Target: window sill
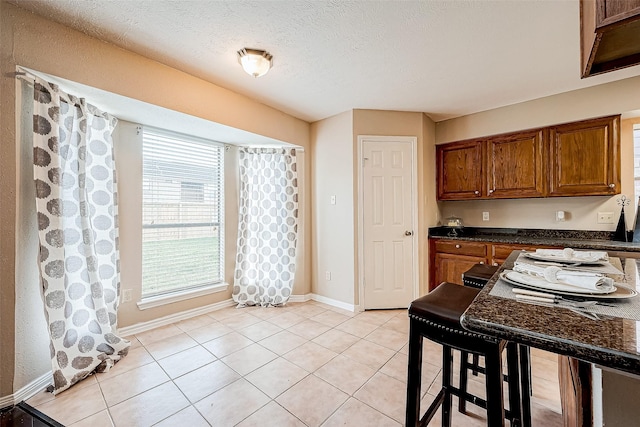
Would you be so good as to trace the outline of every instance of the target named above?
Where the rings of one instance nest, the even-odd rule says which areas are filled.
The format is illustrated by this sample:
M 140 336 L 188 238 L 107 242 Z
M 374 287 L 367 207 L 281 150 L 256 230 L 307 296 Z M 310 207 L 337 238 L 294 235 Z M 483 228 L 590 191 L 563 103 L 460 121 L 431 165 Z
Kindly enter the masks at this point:
M 145 298 L 136 304 L 140 310 L 144 310 L 176 302 L 194 298 L 210 294 L 226 291 L 228 289 L 229 283 L 224 282 L 193 289 L 191 289 L 163 295 Z

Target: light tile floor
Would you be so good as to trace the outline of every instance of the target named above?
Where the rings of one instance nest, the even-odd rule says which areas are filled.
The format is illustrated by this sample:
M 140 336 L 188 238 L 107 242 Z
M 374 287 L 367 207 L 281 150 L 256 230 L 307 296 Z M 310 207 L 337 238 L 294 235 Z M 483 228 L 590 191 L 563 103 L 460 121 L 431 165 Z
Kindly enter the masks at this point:
M 292 303 L 283 308 L 227 308 L 128 337 L 133 342 L 129 354 L 108 373 L 93 375 L 57 397 L 43 391 L 27 402 L 65 425 L 77 427 L 200 426 L 400 426 L 404 422 L 406 383 L 408 323 L 406 310 L 389 310 L 352 313 L 311 301 L 304 303 Z M 532 354 L 533 384 L 533 426 L 561 426 L 557 370 L 557 356 L 533 349 Z M 422 409 L 427 408 L 437 392 L 440 379 L 441 350 L 438 345 L 425 341 Z M 484 426 L 486 420 L 484 411 L 469 403 L 468 415 L 453 411 L 453 426 Z M 470 378 L 469 390 L 484 396 L 482 375 Z M 438 414 L 430 425 L 441 425 Z

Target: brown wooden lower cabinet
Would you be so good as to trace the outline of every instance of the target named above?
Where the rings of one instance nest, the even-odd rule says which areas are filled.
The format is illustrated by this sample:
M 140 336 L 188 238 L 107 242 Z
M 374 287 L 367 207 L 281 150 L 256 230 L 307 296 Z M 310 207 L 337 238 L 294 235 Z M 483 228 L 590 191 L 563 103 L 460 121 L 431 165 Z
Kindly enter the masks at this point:
M 486 253 L 487 254 L 486 242 L 473 242 L 456 240 L 436 239 L 430 239 L 430 260 L 429 281 L 429 291 L 433 290 L 436 286 L 445 281 L 462 285 L 462 274 L 478 263 L 487 263 Z
M 491 265 L 497 266 L 503 264 L 509 255 L 515 250 L 530 251 L 534 251 L 537 249 L 549 249 L 554 248 L 549 246 L 537 246 L 517 244 L 496 244 L 492 243 L 490 252 L 491 254 Z
M 471 256 L 459 255 L 443 253 L 437 253 L 435 257 L 436 275 L 436 283 L 439 284 L 445 281 L 462 285 L 462 274 L 478 263 L 486 263 L 486 258 L 475 257 Z
M 486 242 L 479 242 L 449 239 L 429 239 L 429 255 L 430 259 L 429 276 L 429 291 L 433 290 L 436 286 L 445 281 L 462 285 L 462 274 L 478 263 L 483 263 L 497 266 L 501 265 L 514 250 L 534 251 L 540 248 L 554 248 L 549 246 L 537 246 L 521 244 L 513 244 Z
M 558 356 L 558 372 L 560 388 L 560 394 L 564 427 L 590 427 L 593 425 L 592 412 L 592 385 L 591 364 L 566 356 Z
M 429 255 L 430 259 L 429 278 L 429 292 L 444 281 L 462 285 L 462 274 L 478 263 L 487 263 L 491 265 L 501 265 L 514 250 L 534 251 L 542 248 L 551 249 L 555 247 L 485 242 L 477 242 L 442 239 L 429 239 Z M 558 356 L 558 371 L 564 427 L 592 427 L 592 398 L 591 365 L 576 359 L 564 356 Z

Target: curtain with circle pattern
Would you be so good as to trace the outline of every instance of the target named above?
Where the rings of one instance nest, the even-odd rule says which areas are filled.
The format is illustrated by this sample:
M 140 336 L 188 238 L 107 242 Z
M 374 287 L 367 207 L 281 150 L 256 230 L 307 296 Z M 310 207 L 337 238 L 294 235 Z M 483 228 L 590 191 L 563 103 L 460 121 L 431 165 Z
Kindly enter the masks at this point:
M 118 301 L 119 297 L 119 264 L 116 185 L 114 167 L 112 133 L 117 122 L 115 118 L 86 103 L 83 99 L 65 93 L 56 85 L 36 77 L 34 85 L 33 138 L 34 148 L 34 173 L 40 246 L 39 255 L 41 287 L 50 336 L 50 350 L 53 371 L 54 393 L 61 392 L 94 372 L 104 372 L 128 352 L 129 342 L 116 335 Z
M 290 149 L 240 148 L 239 154 L 240 195 L 238 241 L 233 291 L 233 299 L 240 306 L 253 305 L 276 306 L 285 305 L 291 294 L 294 280 L 298 224 L 298 192 L 296 150 Z

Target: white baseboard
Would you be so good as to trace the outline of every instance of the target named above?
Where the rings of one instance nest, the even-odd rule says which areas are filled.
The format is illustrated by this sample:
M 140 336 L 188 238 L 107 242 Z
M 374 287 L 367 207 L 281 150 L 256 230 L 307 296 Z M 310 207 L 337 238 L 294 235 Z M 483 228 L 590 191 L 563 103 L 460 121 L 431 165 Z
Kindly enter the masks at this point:
M 289 299 L 289 302 L 297 303 L 304 302 L 308 301 L 312 299 L 311 296 L 313 294 L 306 294 L 302 295 L 291 295 Z
M 0 408 L 12 406 L 22 401 L 26 401 L 27 400 L 45 388 L 53 382 L 52 372 L 49 371 L 20 389 L 11 395 L 0 397 Z
M 124 337 L 147 331 L 156 328 L 211 312 L 235 305 L 236 303 L 231 299 L 192 309 L 176 313 L 148 321 L 139 323 L 118 329 L 118 335 Z
M 354 312 L 359 312 L 360 310 L 359 306 L 357 305 L 347 303 L 326 297 L 319 295 L 311 293 L 310 295 L 310 299 L 319 302 L 339 308 L 347 311 Z
M 173 314 L 149 321 L 139 323 L 119 329 L 117 333 L 121 336 L 128 336 L 187 319 L 235 305 L 236 303 L 231 299 L 223 301 Z M 22 401 L 30 398 L 45 388 L 52 383 L 52 372 L 49 371 L 25 386 L 12 395 L 0 397 L 0 408 L 14 405 Z M 359 312 L 359 306 L 347 303 L 312 293 L 301 295 L 292 295 L 289 300 L 291 302 L 304 302 L 312 300 L 326 304 L 338 308 L 352 312 Z
M 231 298 L 224 301 L 193 309 L 173 314 L 149 321 L 136 324 L 118 329 L 118 335 L 124 337 L 132 335 L 180 321 L 184 320 L 224 308 L 232 306 L 236 304 Z M 312 300 L 316 301 L 342 309 L 353 312 L 359 311 L 359 306 L 347 303 L 311 293 L 300 295 L 291 295 L 289 301 L 294 303 Z

